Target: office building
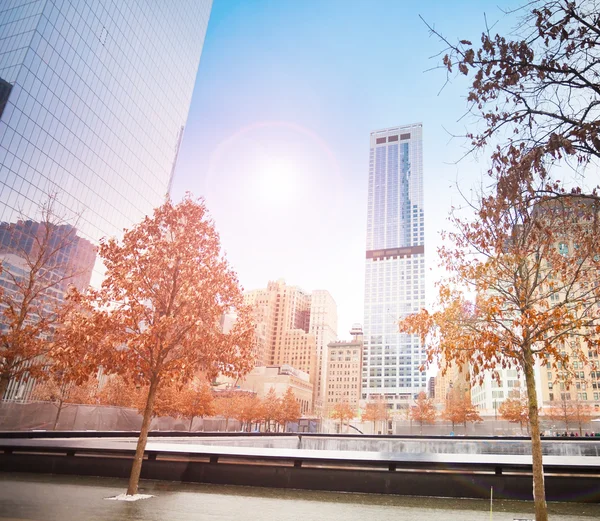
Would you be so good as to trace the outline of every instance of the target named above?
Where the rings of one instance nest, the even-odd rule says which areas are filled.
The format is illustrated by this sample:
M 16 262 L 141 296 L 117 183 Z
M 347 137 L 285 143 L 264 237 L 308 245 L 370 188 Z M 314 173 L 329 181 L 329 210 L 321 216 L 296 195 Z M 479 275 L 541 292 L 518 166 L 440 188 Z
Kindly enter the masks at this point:
M 211 0 L 186 0 L 174 2 L 94 0 L 11 0 L 0 2 L 0 230 L 3 244 L 12 244 L 20 239 L 5 235 L 14 233 L 21 237 L 26 227 L 35 236 L 32 226 L 43 224 L 40 207 L 53 198 L 55 211 L 66 226 L 55 230 L 56 235 L 75 232 L 79 238 L 68 262 L 84 263 L 85 268 L 74 282 L 83 287 L 89 283 L 88 265 L 94 262 L 94 246 L 103 237 L 118 236 L 162 203 L 169 192 L 190 103 L 211 7 Z M 6 273 L 21 273 L 24 268 L 22 255 L 4 251 L 2 261 Z M 99 284 L 102 274 L 102 268 L 97 261 L 91 283 Z
M 328 418 L 337 403 L 348 403 L 356 411 L 358 410 L 361 391 L 361 387 L 363 340 L 362 326 L 355 324 L 350 332 L 351 336 L 351 341 L 336 341 L 328 344 L 328 353 L 326 370 L 325 389 L 324 416 Z
M 434 379 L 433 393 L 430 392 L 429 397 L 434 399 L 434 403 L 439 408 L 443 410 L 452 390 L 460 389 L 465 392 L 471 389 L 467 368 L 461 368 L 456 364 L 451 362 L 446 369 L 444 375 L 440 369 Z
M 315 337 L 316 352 L 315 405 L 318 410 L 326 404 L 326 391 L 325 387 L 326 375 L 328 364 L 328 345 L 337 339 L 337 305 L 331 294 L 326 290 L 316 290 L 311 293 L 310 320 L 309 332 Z
M 211 7 L 211 0 L 171 2 L 97 0 L 93 2 L 60 0 L 11 0 L 0 5 L 0 222 L 13 223 L 22 218 L 36 219 L 37 207 L 56 192 L 60 215 L 80 214 L 78 234 L 95 244 L 102 236 L 117 236 L 162 203 L 169 189 L 188 111 Z
M 268 282 L 267 288 L 249 291 L 244 294 L 245 304 L 252 306 L 254 310 L 254 319 L 256 327 L 257 365 L 289 365 L 310 375 L 310 380 L 314 387 L 314 397 L 315 413 L 319 414 L 323 402 L 324 384 L 326 372 L 327 351 L 326 345 L 337 337 L 337 305 L 327 290 L 318 290 L 308 293 L 296 286 L 290 286 L 281 280 Z
M 310 381 L 309 375 L 305 372 L 286 364 L 279 366 L 258 366 L 245 376 L 237 381 L 237 388 L 242 390 L 254 392 L 259 398 L 264 399 L 272 388 L 278 398 L 282 398 L 290 387 L 300 407 L 302 415 L 306 415 L 311 413 L 313 408 L 312 402 L 313 398 L 313 385 Z
M 422 124 L 415 124 L 375 131 L 370 134 L 370 142 L 365 280 L 363 371 L 362 378 L 362 398 L 368 400 L 375 396 L 382 398 L 395 409 L 403 408 L 422 391 L 427 391 L 426 374 L 419 369 L 425 359 L 425 351 L 416 335 L 399 334 L 397 320 L 421 309 L 425 304 L 425 258 L 423 192 Z

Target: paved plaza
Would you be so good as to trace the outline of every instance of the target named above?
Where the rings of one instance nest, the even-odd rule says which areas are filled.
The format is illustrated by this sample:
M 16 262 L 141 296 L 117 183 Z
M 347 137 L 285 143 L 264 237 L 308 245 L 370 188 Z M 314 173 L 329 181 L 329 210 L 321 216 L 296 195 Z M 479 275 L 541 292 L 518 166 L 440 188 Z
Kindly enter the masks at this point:
M 253 521 L 325 521 L 329 520 L 362 521 L 373 519 L 380 521 L 411 521 L 428 520 L 461 521 L 490 521 L 489 502 L 466 499 L 423 498 L 307 491 L 175 483 L 143 480 L 139 492 L 156 495 L 151 499 L 135 502 L 107 501 L 103 499 L 126 491 L 126 481 L 122 479 L 66 476 L 0 473 L 0 521 L 98 521 L 103 520 L 154 521 L 239 521 L 247 519 Z M 600 504 L 555 503 L 550 505 L 551 521 L 588 521 L 600 519 Z M 502 501 L 494 503 L 493 521 L 511 521 L 515 519 L 533 519 L 533 504 L 525 502 Z

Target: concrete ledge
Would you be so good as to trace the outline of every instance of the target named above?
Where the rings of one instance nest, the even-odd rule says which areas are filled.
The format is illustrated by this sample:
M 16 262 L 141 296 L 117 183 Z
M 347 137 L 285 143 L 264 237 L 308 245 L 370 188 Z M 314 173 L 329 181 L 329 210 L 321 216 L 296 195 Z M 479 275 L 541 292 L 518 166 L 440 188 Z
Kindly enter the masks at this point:
M 173 481 L 315 490 L 442 497 L 488 498 L 493 486 L 494 498 L 532 500 L 532 479 L 530 474 L 502 474 L 431 471 L 412 471 L 302 467 L 258 463 L 254 464 L 166 459 L 144 460 L 141 478 Z M 25 453 L 0 453 L 0 470 L 8 472 L 28 472 L 127 478 L 131 467 L 132 458 L 124 456 L 71 456 Z M 546 476 L 547 500 L 553 501 L 600 502 L 600 480 L 595 476 L 563 475 Z

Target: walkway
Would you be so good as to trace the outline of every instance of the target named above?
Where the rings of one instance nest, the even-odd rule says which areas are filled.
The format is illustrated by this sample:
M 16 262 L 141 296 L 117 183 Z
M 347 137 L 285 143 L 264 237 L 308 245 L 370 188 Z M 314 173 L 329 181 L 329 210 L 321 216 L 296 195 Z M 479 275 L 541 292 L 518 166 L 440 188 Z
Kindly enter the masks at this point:
M 194 484 L 186 484 L 152 481 L 142 482 L 140 492 L 157 495 L 153 498 L 132 503 L 109 501 L 102 499 L 124 492 L 127 483 L 123 479 L 0 473 L 0 521 L 98 521 L 112 520 L 135 521 L 334 521 L 364 521 L 368 519 L 382 521 L 486 521 L 490 519 L 488 502 L 479 500 L 461 500 L 335 493 Z M 551 521 L 590 521 L 600 519 L 600 504 L 561 503 L 550 505 Z M 508 521 L 533 518 L 531 503 L 502 501 L 494 503 L 493 521 Z

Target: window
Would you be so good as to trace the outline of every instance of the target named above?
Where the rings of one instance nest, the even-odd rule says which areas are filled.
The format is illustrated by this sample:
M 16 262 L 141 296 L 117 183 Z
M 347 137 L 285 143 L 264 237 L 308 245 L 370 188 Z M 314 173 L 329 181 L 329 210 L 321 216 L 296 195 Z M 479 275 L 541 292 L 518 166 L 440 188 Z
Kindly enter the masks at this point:
M 384 137 L 380 138 L 377 138 L 376 140 L 376 144 L 381 144 L 386 143 L 386 138 Z

